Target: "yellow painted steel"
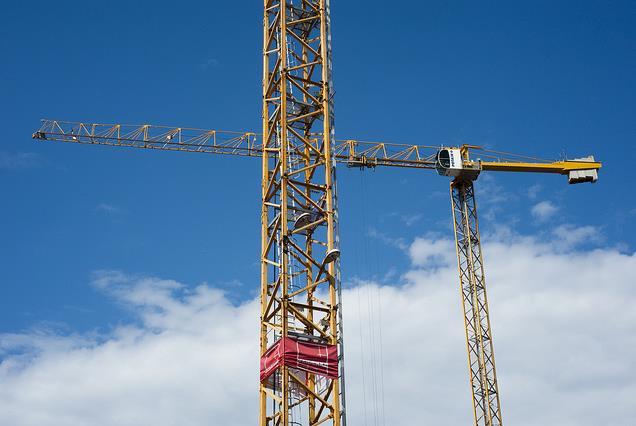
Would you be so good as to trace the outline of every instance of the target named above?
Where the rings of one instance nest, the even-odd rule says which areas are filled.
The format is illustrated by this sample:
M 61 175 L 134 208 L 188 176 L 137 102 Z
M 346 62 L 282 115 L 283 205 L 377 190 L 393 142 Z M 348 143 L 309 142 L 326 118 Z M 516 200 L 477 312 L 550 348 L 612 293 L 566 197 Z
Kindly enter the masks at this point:
M 72 122 L 44 119 L 38 131 L 33 134 L 34 139 L 75 143 L 203 153 L 255 157 L 261 157 L 264 153 L 261 134 L 250 132 L 233 132 L 214 130 L 148 125 L 131 125 Z M 369 168 L 386 166 L 425 169 L 434 169 L 436 165 L 436 157 L 439 147 L 427 145 L 415 145 L 379 142 L 371 142 L 347 139 L 333 141 L 332 158 L 337 162 L 352 167 Z M 513 172 L 530 172 L 564 174 L 576 170 L 599 170 L 603 163 L 597 162 L 569 160 L 561 161 L 511 161 L 505 158 L 495 161 L 470 160 L 468 149 L 466 164 L 482 171 Z M 473 150 L 486 153 L 490 152 L 477 147 L 467 147 Z M 306 147 L 308 156 L 316 153 Z
M 340 302 L 340 283 L 335 163 L 361 168 L 394 167 L 435 170 L 438 165 L 438 153 L 441 147 L 334 139 L 329 0 L 264 0 L 262 102 L 262 134 L 177 127 L 91 123 L 43 120 L 33 139 L 74 143 L 253 157 L 262 159 L 260 355 L 283 336 L 339 345 L 341 371 L 338 379 L 328 380 L 281 366 L 268 381 L 259 383 L 259 426 L 346 426 L 344 359 Z M 455 179 L 451 185 L 451 199 L 475 426 L 502 426 L 502 420 L 482 253 L 473 180 L 483 171 L 549 173 L 567 175 L 571 172 L 598 171 L 602 166 L 601 162 L 577 160 L 550 161 L 485 150 L 477 146 L 463 145 L 444 149 L 459 149 L 467 173 L 453 169 Z M 591 175 L 573 173 L 572 181 L 592 181 Z
M 484 267 L 473 182 L 469 180 L 455 179 L 451 184 L 451 199 L 462 305 L 463 309 L 468 359 L 469 376 L 473 403 L 474 422 L 475 426 L 502 426 L 502 420 L 499 393 L 495 364 L 493 343 L 488 304 Z
M 339 356 L 343 356 L 339 310 L 339 270 L 337 239 L 333 147 L 333 118 L 329 34 L 329 13 L 327 0 L 306 0 L 299 2 L 284 0 L 266 0 L 264 17 L 263 78 L 263 137 L 259 145 L 246 133 L 220 144 L 198 139 L 192 144 L 188 142 L 188 148 L 215 153 L 261 156 L 263 160 L 261 284 L 261 354 L 282 338 L 289 337 L 317 343 L 339 345 Z M 260 383 L 260 426 L 328 425 L 340 426 L 345 424 L 343 388 L 344 372 L 342 361 L 339 378 L 326 379 L 281 365 L 268 380 Z M 195 132 L 193 138 L 207 133 Z
M 33 137 L 39 140 L 256 157 L 262 157 L 262 171 L 261 355 L 279 338 L 300 333 L 333 344 L 342 344 L 338 261 L 325 264 L 328 252 L 337 248 L 337 222 L 334 174 L 335 161 L 351 167 L 369 168 L 384 166 L 426 169 L 436 169 L 439 147 L 333 139 L 330 73 L 326 59 L 329 55 L 326 40 L 328 17 L 322 1 L 305 19 L 320 21 L 320 46 L 313 47 L 309 40 L 299 40 L 299 51 L 293 55 L 300 63 L 290 67 L 287 62 L 289 43 L 273 48 L 278 33 L 285 34 L 289 17 L 279 13 L 284 2 L 266 1 L 264 44 L 263 105 L 263 136 L 249 132 L 234 132 L 144 125 L 96 124 L 45 120 Z M 473 181 L 481 171 L 549 173 L 567 175 L 573 171 L 599 170 L 602 166 L 601 162 L 577 160 L 549 161 L 484 150 L 479 147 L 464 145 L 459 147 L 467 170 L 478 171 L 455 179 L 451 185 L 451 197 L 465 328 L 475 426 L 502 426 L 499 390 L 497 380 Z M 344 405 L 344 375 L 320 388 L 317 378 L 310 374 L 304 381 L 283 367 L 277 374 L 275 382 L 280 386 L 272 389 L 260 383 L 260 425 L 346 425 Z M 291 419 L 292 408 L 306 405 L 306 419 Z M 313 215 L 312 219 L 294 228 L 294 223 L 302 213 Z M 317 297 L 322 286 L 326 288 L 324 300 Z M 302 78 L 295 78 L 291 68 L 302 73 Z M 490 161 L 483 161 L 477 156 L 486 156 Z M 316 63 L 323 68 L 316 74 Z M 296 92 L 284 89 L 294 86 Z
M 330 75 L 322 58 L 330 54 L 324 45 L 317 52 L 306 39 L 300 46 L 301 54 L 293 55 L 306 63 L 293 66 L 304 74 L 296 81 L 284 68 L 286 62 L 277 55 L 286 48 L 275 49 L 271 47 L 286 21 L 277 12 L 283 3 L 266 1 L 269 9 L 264 21 L 263 136 L 250 132 L 230 132 L 189 128 L 143 125 L 99 124 L 45 120 L 33 136 L 36 140 L 242 156 L 262 158 L 261 334 L 260 341 L 261 355 L 278 338 L 299 333 L 333 344 L 342 344 L 338 261 L 324 264 L 329 252 L 337 248 L 337 211 L 334 176 L 334 162 L 362 168 L 387 166 L 435 170 L 439 147 L 333 139 Z M 475 426 L 501 426 L 502 422 L 482 255 L 473 182 L 469 179 L 456 178 L 451 185 L 451 197 L 466 337 Z M 260 425 L 346 425 L 344 405 L 344 374 L 320 389 L 317 378 L 309 374 L 304 381 L 283 367 L 276 378 L 279 388 L 271 389 L 260 383 Z M 601 169 L 601 162 L 573 160 L 549 161 L 487 151 L 477 146 L 460 146 L 465 166 L 478 171 L 551 173 L 567 175 L 571 171 Z M 327 21 L 325 6 L 321 1 L 314 17 L 308 16 L 308 20 Z M 302 212 L 314 215 L 308 223 L 294 228 L 294 222 Z M 306 419 L 291 419 L 292 409 L 306 405 Z M 300 112 L 291 106 L 296 103 L 312 106 L 314 112 Z M 317 61 L 324 67 L 318 76 L 309 70 Z M 473 160 L 470 154 L 477 154 L 495 158 L 491 161 Z M 287 85 L 297 87 L 297 95 L 282 89 Z M 325 40 L 325 25 L 320 24 L 320 40 Z M 327 297 L 321 300 L 317 295 L 324 286 Z
M 599 162 L 592 162 L 571 160 L 567 161 L 559 161 L 548 163 L 514 162 L 497 162 L 493 161 L 489 162 L 479 162 L 482 171 L 522 172 L 549 173 L 563 174 L 567 174 L 571 171 L 584 170 L 599 170 L 603 165 Z

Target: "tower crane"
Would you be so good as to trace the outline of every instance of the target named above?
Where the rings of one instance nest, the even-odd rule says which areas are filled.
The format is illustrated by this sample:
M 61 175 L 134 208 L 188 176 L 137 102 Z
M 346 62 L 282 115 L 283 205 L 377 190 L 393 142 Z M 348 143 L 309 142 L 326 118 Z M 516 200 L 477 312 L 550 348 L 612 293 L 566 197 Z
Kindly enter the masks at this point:
M 395 167 L 436 170 L 439 174 L 452 178 L 450 189 L 475 426 L 502 426 L 502 421 L 475 198 L 473 183 L 483 171 L 532 172 L 566 175 L 570 183 L 596 182 L 601 164 L 591 157 L 569 160 L 549 161 L 492 151 L 469 145 L 441 147 L 335 139 L 334 127 L 329 0 L 264 0 L 262 133 L 238 133 L 201 129 L 144 125 L 137 126 L 44 120 L 33 136 L 35 140 L 231 155 L 261 158 L 262 168 L 260 334 L 259 426 L 346 425 L 344 357 L 336 185 L 336 163 L 362 168 Z

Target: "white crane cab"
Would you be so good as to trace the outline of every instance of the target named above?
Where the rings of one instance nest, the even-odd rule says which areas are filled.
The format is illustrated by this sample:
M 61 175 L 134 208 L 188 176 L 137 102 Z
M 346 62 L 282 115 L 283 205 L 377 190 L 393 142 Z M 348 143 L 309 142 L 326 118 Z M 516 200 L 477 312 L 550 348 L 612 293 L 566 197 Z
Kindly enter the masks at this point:
M 438 150 L 436 161 L 436 169 L 438 173 L 443 176 L 447 176 L 469 180 L 476 180 L 481 170 L 481 168 L 478 162 L 466 161 L 463 156 L 461 148 L 453 148 L 443 147 Z

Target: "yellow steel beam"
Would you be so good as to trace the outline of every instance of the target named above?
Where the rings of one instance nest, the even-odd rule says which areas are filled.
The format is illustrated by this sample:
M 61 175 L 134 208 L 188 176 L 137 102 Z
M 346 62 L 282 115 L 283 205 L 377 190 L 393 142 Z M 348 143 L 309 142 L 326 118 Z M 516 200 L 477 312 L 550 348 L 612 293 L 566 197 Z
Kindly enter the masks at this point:
M 585 170 L 598 170 L 602 167 L 602 163 L 594 161 L 585 161 L 568 160 L 564 161 L 559 161 L 548 163 L 514 162 L 509 162 L 503 161 L 499 162 L 495 161 L 482 162 L 478 162 L 482 171 L 517 172 L 551 173 L 560 174 L 567 174 L 572 171 Z
M 151 136 L 142 142 L 126 140 L 126 145 L 146 148 L 150 145 L 160 148 L 168 142 L 170 149 L 245 156 L 262 157 L 262 198 L 261 307 L 261 355 L 277 342 L 301 334 L 302 338 L 323 344 L 338 345 L 341 369 L 338 377 L 318 380 L 315 374 L 308 373 L 280 364 L 270 378 L 260 383 L 260 426 L 318 425 L 345 426 L 344 396 L 340 305 L 338 250 L 336 196 L 335 192 L 333 114 L 330 60 L 331 55 L 328 0 L 265 0 L 263 63 L 263 137 L 246 133 L 235 135 L 217 131 L 215 144 L 207 136 L 210 131 L 189 129 L 178 142 L 166 141 L 164 136 L 169 129 L 149 130 Z M 89 143 L 93 143 L 91 137 L 83 137 Z M 126 133 L 137 135 L 134 129 Z
M 254 157 L 261 157 L 269 148 L 263 150 L 262 135 L 251 132 L 233 132 L 201 129 L 146 125 L 99 124 L 50 120 L 43 120 L 39 130 L 32 135 L 34 139 L 86 144 L 105 145 L 176 151 L 193 152 Z M 427 169 L 434 169 L 437 163 L 436 157 L 439 147 L 427 145 L 416 145 L 348 140 L 334 140 L 332 157 L 337 162 L 353 167 L 368 168 L 382 166 Z M 544 160 L 526 161 L 512 161 L 506 158 L 489 161 L 474 160 L 467 158 L 466 165 L 481 171 L 514 172 L 526 172 L 564 174 L 579 170 L 599 170 L 603 164 L 595 161 L 569 160 L 549 162 Z M 314 159 L 322 154 L 315 140 L 306 140 L 296 137 L 303 145 L 304 157 Z M 467 157 L 470 150 L 481 148 L 463 145 L 462 150 Z M 310 169 L 321 165 L 315 161 L 307 163 L 304 167 Z M 300 173 L 306 171 L 299 169 L 292 173 Z M 298 133 L 290 128 L 290 133 Z M 487 155 L 489 151 L 481 151 Z
M 468 364 L 475 426 L 502 426 L 502 419 L 498 384 L 495 364 L 492 334 L 486 289 L 484 267 L 473 182 L 456 178 L 451 185 L 451 200 L 458 266 L 468 357 Z
M 295 371 L 281 363 L 271 379 L 260 383 L 260 426 L 328 425 L 346 426 L 342 334 L 342 321 L 335 172 L 335 162 L 352 167 L 369 168 L 383 166 L 437 170 L 441 174 L 456 178 L 450 186 L 475 422 L 475 426 L 501 426 L 502 422 L 482 255 L 473 182 L 481 171 L 546 173 L 569 175 L 569 183 L 594 182 L 601 164 L 592 159 L 548 161 L 485 150 L 478 146 L 442 147 L 334 139 L 329 0 L 264 0 L 262 112 L 262 134 L 161 126 L 84 123 L 46 120 L 32 138 L 63 142 L 254 157 L 262 158 L 261 306 L 260 349 L 262 355 L 278 340 L 301 333 L 304 338 L 339 346 L 340 370 L 337 378 L 319 380 L 311 372 L 300 378 Z M 470 158 L 478 150 L 488 161 Z

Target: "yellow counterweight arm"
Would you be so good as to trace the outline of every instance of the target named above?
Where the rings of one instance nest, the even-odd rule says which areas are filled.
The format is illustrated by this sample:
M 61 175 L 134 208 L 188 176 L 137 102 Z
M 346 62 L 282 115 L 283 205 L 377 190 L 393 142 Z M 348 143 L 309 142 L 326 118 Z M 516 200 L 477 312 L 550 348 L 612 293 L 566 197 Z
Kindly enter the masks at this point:
M 578 159 L 553 161 L 484 149 L 477 146 L 464 145 L 460 147 L 444 147 L 440 148 L 437 155 L 436 168 L 439 174 L 467 180 L 476 180 L 481 171 L 546 173 L 567 175 L 570 183 L 596 182 L 598 178 L 598 170 L 602 167 L 602 163 L 595 161 L 593 156 Z
M 596 162 L 592 158 L 588 159 L 567 160 L 548 163 L 529 163 L 521 162 L 517 163 L 511 162 L 481 162 L 481 169 L 485 171 L 498 171 L 521 172 L 555 173 L 560 174 L 567 174 L 572 171 L 588 169 L 600 169 L 602 163 Z

